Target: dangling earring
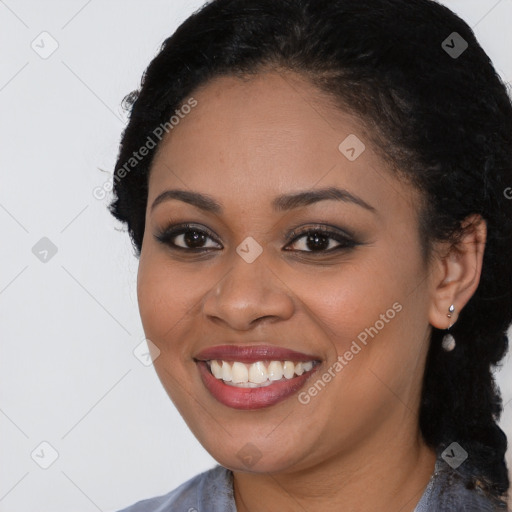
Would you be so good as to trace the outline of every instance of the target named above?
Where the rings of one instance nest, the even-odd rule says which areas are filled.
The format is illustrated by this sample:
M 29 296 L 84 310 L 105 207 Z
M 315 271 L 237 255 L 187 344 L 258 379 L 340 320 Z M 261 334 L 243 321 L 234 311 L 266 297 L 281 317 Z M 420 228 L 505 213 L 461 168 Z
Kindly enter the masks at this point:
M 447 352 L 451 351 L 455 348 L 456 344 L 454 337 L 448 332 L 447 333 L 443 338 L 442 343 L 442 348 Z M 449 308 L 449 312 L 447 315 L 448 318 L 451 318 L 452 314 L 453 313 L 455 309 L 453 303 Z M 452 324 L 451 324 L 448 329 L 447 331 L 451 328 Z

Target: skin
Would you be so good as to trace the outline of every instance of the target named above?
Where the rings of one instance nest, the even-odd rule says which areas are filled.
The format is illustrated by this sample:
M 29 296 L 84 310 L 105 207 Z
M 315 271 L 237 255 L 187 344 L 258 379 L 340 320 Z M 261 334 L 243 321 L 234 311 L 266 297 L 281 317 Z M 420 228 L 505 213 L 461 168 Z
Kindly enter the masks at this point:
M 420 196 L 411 186 L 398 180 L 373 148 L 361 121 L 333 107 L 322 93 L 296 74 L 267 71 L 245 80 L 229 76 L 214 79 L 192 94 L 199 104 L 165 138 L 153 162 L 150 178 L 145 230 L 138 276 L 138 301 L 145 334 L 161 352 L 153 363 L 164 388 L 201 444 L 221 464 L 233 471 L 237 511 L 347 510 L 351 511 L 414 510 L 434 469 L 435 453 L 423 443 L 418 426 L 419 398 L 431 327 L 449 328 L 478 286 L 485 242 L 485 223 L 477 216 L 468 219 L 470 229 L 455 251 L 439 244 L 432 259 L 427 265 L 420 244 L 417 212 Z M 273 406 L 251 411 L 236 410 L 219 403 L 203 385 L 194 357 L 203 348 L 223 344 L 272 344 L 313 355 L 322 361 L 313 381 L 326 372 L 365 328 L 372 326 L 397 302 L 403 307 L 308 404 L 300 403 L 295 395 Z M 346 189 L 373 207 L 374 212 L 349 202 L 327 200 L 284 212 L 273 212 L 271 202 L 277 195 L 329 186 Z M 329 254 L 313 253 L 305 238 L 285 239 L 288 229 L 326 225 L 354 233 L 359 245 Z M 154 237 L 170 225 L 185 222 L 211 230 L 217 239 L 206 238 L 204 245 L 211 251 L 201 255 L 179 252 Z M 150 209 L 155 198 L 168 188 L 206 193 L 224 206 L 221 214 L 208 213 L 177 199 L 167 200 Z M 349 134 L 356 134 L 367 148 L 355 161 L 349 161 L 337 148 Z M 256 239 L 264 252 L 249 264 L 234 251 L 248 235 Z M 240 449 L 261 456 L 250 468 L 239 457 Z M 448 308 L 453 302 L 456 312 L 448 319 Z M 180 235 L 173 242 L 189 248 Z M 340 244 L 329 238 L 331 248 Z

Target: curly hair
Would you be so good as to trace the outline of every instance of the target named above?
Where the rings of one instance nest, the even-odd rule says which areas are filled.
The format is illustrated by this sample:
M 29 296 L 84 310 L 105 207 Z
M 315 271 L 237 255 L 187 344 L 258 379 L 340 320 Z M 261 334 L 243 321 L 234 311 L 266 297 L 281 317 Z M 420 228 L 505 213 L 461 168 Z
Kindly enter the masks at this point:
M 419 229 L 427 258 L 435 241 L 457 242 L 463 233 L 463 220 L 472 213 L 480 214 L 487 223 L 487 238 L 480 284 L 451 331 L 457 342 L 455 350 L 447 352 L 440 347 L 444 331 L 433 327 L 423 380 L 419 419 L 421 433 L 427 444 L 439 453 L 456 440 L 470 455 L 460 469 L 468 488 L 483 487 L 492 496 L 504 498 L 510 484 L 504 456 L 508 439 L 497 424 L 503 405 L 492 372 L 509 348 L 506 331 L 512 320 L 512 267 L 508 258 L 512 251 L 512 203 L 506 192 L 512 184 L 512 107 L 508 91 L 469 26 L 447 8 L 431 0 L 213 0 L 192 14 L 165 42 L 142 76 L 141 87 L 124 98 L 124 105 L 130 111 L 129 122 L 122 136 L 114 178 L 114 197 L 109 207 L 112 214 L 127 225 L 137 258 L 140 254 L 144 234 L 149 172 L 158 144 L 123 175 L 117 172 L 152 135 L 196 89 L 218 75 L 246 76 L 270 69 L 292 71 L 304 77 L 335 100 L 335 105 L 361 118 L 377 149 L 395 173 L 421 191 L 424 203 L 421 207 Z M 461 38 L 469 45 L 461 55 L 450 54 L 442 44 L 451 37 Z

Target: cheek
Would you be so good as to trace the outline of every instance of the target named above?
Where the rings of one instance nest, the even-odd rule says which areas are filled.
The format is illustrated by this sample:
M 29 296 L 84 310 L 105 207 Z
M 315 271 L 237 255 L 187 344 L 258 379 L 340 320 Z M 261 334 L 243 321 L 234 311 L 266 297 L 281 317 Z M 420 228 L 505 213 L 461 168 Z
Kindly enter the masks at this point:
M 386 408 L 393 405 L 398 398 L 408 404 L 417 390 L 412 384 L 421 373 L 421 366 L 427 345 L 424 341 L 425 330 L 426 290 L 417 284 L 418 270 L 405 260 L 401 262 L 388 258 L 381 258 L 359 268 L 341 269 L 339 273 L 324 281 L 317 281 L 315 288 L 307 294 L 309 309 L 331 345 L 326 378 L 335 385 L 329 385 L 330 400 L 324 401 L 343 405 L 339 411 L 360 410 L 360 418 L 369 417 L 373 414 L 386 414 Z M 415 275 L 415 290 L 411 293 L 411 283 Z M 344 417 L 343 422 L 351 422 Z M 345 413 L 339 412 L 340 418 Z
M 301 276 L 297 275 L 288 279 L 304 304 L 304 309 L 309 318 L 314 321 L 319 332 L 325 339 L 329 340 L 338 353 L 342 353 L 349 348 L 352 341 L 366 328 L 372 326 L 378 321 L 381 328 L 380 315 L 391 309 L 389 316 L 394 316 L 393 304 L 402 297 L 401 284 L 388 270 L 382 258 L 377 265 L 366 262 L 365 263 L 340 265 L 335 271 L 317 275 Z
M 137 281 L 137 291 L 139 311 L 146 336 L 158 346 L 161 351 L 175 350 L 180 346 L 172 342 L 178 335 L 187 323 L 185 321 L 188 315 L 193 315 L 195 310 L 198 306 L 198 298 L 201 288 L 201 281 L 198 273 L 185 273 L 175 264 L 169 262 L 155 252 L 148 251 L 140 259 Z
M 193 392 L 193 383 L 189 376 L 194 375 L 194 364 L 190 357 L 190 348 L 186 341 L 191 338 L 188 331 L 194 323 L 186 320 L 196 313 L 200 303 L 197 294 L 199 281 L 196 288 L 197 272 L 193 278 L 184 274 L 175 263 L 171 263 L 149 247 L 146 252 L 142 251 L 139 266 L 137 280 L 137 291 L 139 310 L 145 335 L 157 348 L 159 352 L 153 363 L 154 369 L 171 400 L 184 417 L 188 417 L 191 403 L 189 399 Z
M 355 401 L 370 390 L 376 391 L 372 395 L 378 396 L 386 389 L 381 380 L 393 388 L 402 388 L 405 384 L 400 380 L 412 377 L 404 368 L 414 368 L 422 349 L 421 328 L 424 322 L 422 310 L 422 291 L 418 289 L 416 295 L 410 292 L 410 275 L 417 275 L 413 267 L 398 263 L 392 258 L 387 258 L 385 253 L 380 258 L 357 265 L 340 266 L 338 272 L 315 277 L 313 286 L 304 276 L 295 283 L 302 282 L 300 287 L 309 320 L 314 320 L 317 343 L 328 344 L 326 352 L 328 356 L 327 368 L 336 385 L 352 390 Z

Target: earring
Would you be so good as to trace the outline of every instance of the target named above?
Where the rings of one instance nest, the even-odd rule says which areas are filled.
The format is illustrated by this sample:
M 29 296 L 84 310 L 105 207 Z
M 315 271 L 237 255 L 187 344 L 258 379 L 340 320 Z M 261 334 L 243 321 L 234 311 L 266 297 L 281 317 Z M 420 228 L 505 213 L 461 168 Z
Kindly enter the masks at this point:
M 447 352 L 451 351 L 455 348 L 456 344 L 454 337 L 448 331 L 447 334 L 443 337 L 442 344 L 442 348 Z M 453 303 L 449 308 L 449 312 L 447 315 L 448 318 L 451 318 L 452 314 L 453 313 L 455 309 Z M 451 328 L 451 325 L 450 325 L 447 331 Z

